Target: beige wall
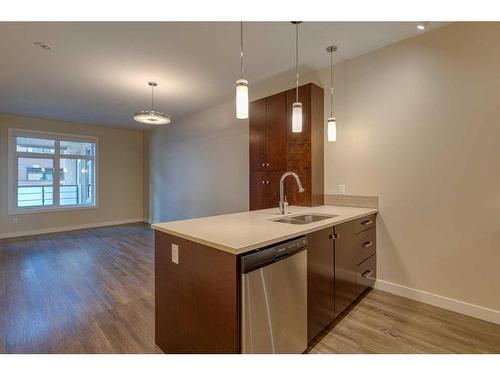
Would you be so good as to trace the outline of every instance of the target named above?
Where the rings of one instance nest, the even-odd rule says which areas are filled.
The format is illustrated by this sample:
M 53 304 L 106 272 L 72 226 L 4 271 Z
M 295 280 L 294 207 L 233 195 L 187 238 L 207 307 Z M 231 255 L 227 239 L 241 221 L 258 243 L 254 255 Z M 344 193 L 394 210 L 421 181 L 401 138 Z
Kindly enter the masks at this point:
M 212 108 L 195 115 L 179 120 L 173 121 L 171 125 L 158 128 L 145 134 L 145 156 L 149 161 L 149 168 L 146 173 L 149 177 L 149 186 L 147 194 L 149 198 L 149 212 L 144 212 L 153 222 L 157 222 L 243 211 L 248 209 L 249 180 L 248 169 L 248 122 L 236 120 L 234 112 L 234 103 L 230 102 Z
M 376 195 L 380 196 L 380 215 L 378 225 L 378 278 L 391 282 L 494 309 L 500 310 L 500 98 L 499 47 L 500 23 L 454 24 L 344 62 L 335 67 L 336 108 L 338 140 L 334 143 L 325 143 L 325 193 L 336 193 L 338 184 L 346 184 L 347 194 Z M 329 84 L 329 72 L 328 68 L 318 73 L 326 88 Z M 325 97 L 325 110 L 329 110 L 329 98 Z
M 65 227 L 141 218 L 143 217 L 143 136 L 141 132 L 136 131 L 60 121 L 48 120 L 30 117 L 5 114 L 0 115 L 0 236 L 18 232 L 27 232 L 53 228 Z M 16 128 L 84 135 L 98 137 L 98 208 L 70 211 L 28 214 L 8 215 L 7 166 L 8 131 L 11 127 Z M 14 222 L 17 217 L 17 223 Z

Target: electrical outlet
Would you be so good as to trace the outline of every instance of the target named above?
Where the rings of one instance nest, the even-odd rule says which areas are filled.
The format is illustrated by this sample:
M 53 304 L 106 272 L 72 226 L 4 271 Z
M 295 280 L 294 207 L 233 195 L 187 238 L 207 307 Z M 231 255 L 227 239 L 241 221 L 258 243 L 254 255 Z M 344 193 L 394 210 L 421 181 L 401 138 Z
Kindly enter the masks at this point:
M 338 184 L 337 191 L 338 194 L 346 194 L 346 188 L 345 184 Z
M 179 264 L 179 249 L 177 244 L 172 244 L 171 249 L 172 247 L 172 262 L 176 264 Z

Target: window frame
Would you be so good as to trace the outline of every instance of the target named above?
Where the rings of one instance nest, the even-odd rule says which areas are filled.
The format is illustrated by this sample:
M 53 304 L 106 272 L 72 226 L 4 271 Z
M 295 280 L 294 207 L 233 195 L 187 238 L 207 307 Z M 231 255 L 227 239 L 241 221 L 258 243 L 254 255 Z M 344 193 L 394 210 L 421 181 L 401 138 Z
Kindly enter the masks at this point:
M 97 209 L 99 200 L 98 185 L 98 138 L 93 136 L 88 136 L 72 134 L 49 132 L 15 128 L 8 128 L 8 214 L 13 215 L 46 212 L 66 211 L 92 209 Z M 22 157 L 36 159 L 53 159 L 53 205 L 47 206 L 18 207 L 18 159 Z M 59 200 L 60 184 L 60 159 L 81 159 L 94 161 L 94 174 L 93 178 L 94 186 L 94 204 L 67 205 L 61 205 Z M 16 136 L 55 140 L 54 153 L 43 153 L 17 152 Z M 84 155 L 69 155 L 60 153 L 60 141 L 86 142 L 90 142 L 94 143 L 94 158 Z

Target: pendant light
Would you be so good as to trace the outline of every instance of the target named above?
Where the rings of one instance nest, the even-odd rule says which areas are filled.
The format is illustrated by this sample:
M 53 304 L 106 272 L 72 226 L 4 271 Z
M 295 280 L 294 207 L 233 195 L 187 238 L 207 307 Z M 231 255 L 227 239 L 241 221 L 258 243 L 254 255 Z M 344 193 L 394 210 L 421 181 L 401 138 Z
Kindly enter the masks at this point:
M 337 46 L 330 46 L 326 48 L 326 52 L 330 53 L 330 116 L 327 121 L 327 137 L 329 142 L 333 142 L 336 141 L 336 119 L 333 115 L 333 54 L 338 50 Z
M 248 88 L 248 81 L 243 78 L 243 22 L 240 22 L 240 78 L 236 82 L 236 117 L 239 119 L 247 119 L 249 114 L 248 107 L 249 109 Z
M 298 101 L 299 78 L 299 66 L 298 62 L 299 46 L 299 40 L 298 27 L 301 21 L 291 21 L 296 27 L 296 99 L 292 106 L 292 132 L 297 133 L 302 132 L 302 103 Z
M 168 116 L 161 112 L 154 110 L 154 88 L 159 85 L 155 82 L 151 81 L 147 83 L 151 88 L 151 110 L 139 111 L 134 114 L 134 120 L 141 123 L 151 125 L 159 125 L 168 124 L 172 121 Z

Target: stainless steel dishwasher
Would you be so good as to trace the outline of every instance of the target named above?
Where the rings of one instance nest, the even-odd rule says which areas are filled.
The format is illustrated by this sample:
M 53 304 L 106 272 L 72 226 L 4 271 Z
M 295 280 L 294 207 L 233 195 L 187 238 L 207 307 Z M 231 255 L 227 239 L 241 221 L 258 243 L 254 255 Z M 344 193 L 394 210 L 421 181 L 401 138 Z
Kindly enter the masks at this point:
M 242 353 L 303 353 L 307 347 L 307 240 L 304 236 L 290 241 L 254 252 L 241 258 L 241 347 Z

